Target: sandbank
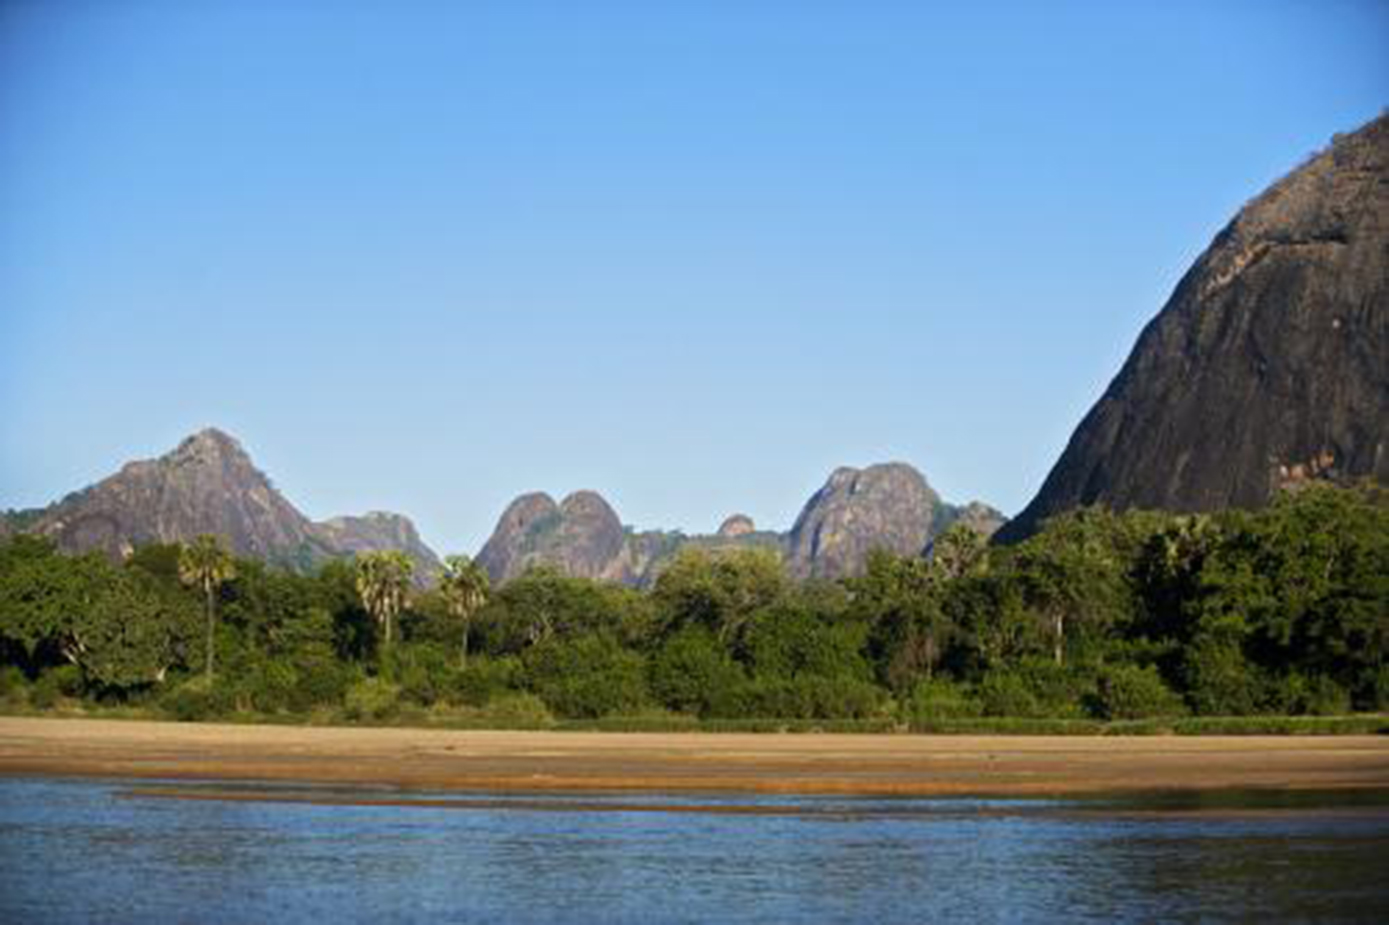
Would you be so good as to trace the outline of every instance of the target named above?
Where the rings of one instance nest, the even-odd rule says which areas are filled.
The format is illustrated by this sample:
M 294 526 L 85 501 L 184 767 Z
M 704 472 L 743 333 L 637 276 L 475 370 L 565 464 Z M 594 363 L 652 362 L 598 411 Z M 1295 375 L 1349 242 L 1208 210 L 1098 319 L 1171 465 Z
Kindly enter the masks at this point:
M 76 776 L 142 780 L 164 779 L 280 782 L 443 791 L 624 791 L 933 796 L 1034 796 L 1234 789 L 1305 790 L 1389 790 L 1389 736 L 1221 736 L 1177 737 L 555 732 L 287 726 L 0 717 L 0 774 L 15 776 Z

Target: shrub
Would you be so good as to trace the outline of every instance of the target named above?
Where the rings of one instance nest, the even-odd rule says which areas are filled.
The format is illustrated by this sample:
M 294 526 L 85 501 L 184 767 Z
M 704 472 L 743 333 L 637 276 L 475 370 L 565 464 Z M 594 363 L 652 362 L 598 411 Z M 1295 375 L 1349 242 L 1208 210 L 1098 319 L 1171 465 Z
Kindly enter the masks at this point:
M 671 709 L 702 715 L 710 715 L 721 695 L 742 681 L 743 672 L 709 631 L 700 626 L 691 626 L 675 634 L 662 646 L 649 665 L 650 690 L 660 702 Z
M 1322 675 L 1309 677 L 1293 671 L 1269 684 L 1268 705 L 1272 711 L 1289 715 L 1341 715 L 1351 711 L 1351 699 L 1349 693 L 1332 679 Z
M 886 697 L 885 691 L 866 681 L 850 677 L 829 677 L 813 675 L 803 675 L 791 678 L 773 675 L 762 675 L 741 682 L 719 695 L 714 703 L 715 714 L 721 718 L 814 719 L 857 719 L 877 716 L 882 712 Z
M 640 708 L 647 700 L 643 661 L 639 655 L 623 648 L 608 634 L 593 634 L 573 639 L 551 638 L 527 651 L 525 661 L 529 685 L 553 711 L 564 717 L 597 717 L 616 712 L 629 712 Z
M 466 667 L 454 673 L 447 698 L 450 702 L 470 706 L 481 707 L 504 693 L 514 691 L 520 682 L 521 674 L 521 662 L 512 656 L 495 659 L 475 656 L 470 658 Z
M 399 686 L 383 678 L 364 678 L 347 689 L 344 698 L 344 708 L 346 716 L 353 720 L 378 720 L 390 718 L 397 712 L 400 690 Z
M 1126 720 L 1178 716 L 1186 713 L 1182 699 L 1165 684 L 1155 667 L 1122 664 L 1107 668 L 1100 675 L 1096 692 L 1089 700 L 1092 714 L 1107 720 Z
M 489 723 L 506 728 L 544 728 L 554 725 L 554 716 L 543 701 L 531 692 L 510 692 L 493 698 L 486 707 L 484 717 Z
M 1238 643 L 1207 638 L 1196 642 L 1186 653 L 1184 669 L 1188 700 L 1194 712 L 1200 715 L 1244 715 L 1256 712 L 1260 680 L 1256 671 L 1250 667 Z
M 929 680 L 922 679 L 913 688 L 904 706 L 905 718 L 911 721 L 923 721 L 979 717 L 983 711 L 982 705 L 970 695 L 965 687 L 945 679 L 936 678 Z
M 1093 693 L 1093 679 L 1078 670 L 1068 669 L 1044 658 L 1033 657 L 1020 660 L 1014 667 L 989 671 L 977 689 L 986 716 L 1029 718 L 1056 718 L 1079 717 L 1082 713 L 1080 706 L 1082 700 Z
M 159 707 L 174 719 L 180 721 L 200 721 L 217 718 L 233 711 L 235 704 L 235 693 L 227 686 L 214 683 L 210 685 L 205 677 L 199 676 L 166 690 L 159 700 Z
M 39 709 L 52 709 L 61 698 L 81 696 L 83 684 L 82 671 L 75 665 L 69 664 L 51 668 L 42 673 L 34 683 L 30 695 L 30 704 Z
M 7 666 L 0 670 L 0 700 L 21 704 L 27 702 L 29 698 L 29 685 L 28 680 L 23 671 L 15 666 Z

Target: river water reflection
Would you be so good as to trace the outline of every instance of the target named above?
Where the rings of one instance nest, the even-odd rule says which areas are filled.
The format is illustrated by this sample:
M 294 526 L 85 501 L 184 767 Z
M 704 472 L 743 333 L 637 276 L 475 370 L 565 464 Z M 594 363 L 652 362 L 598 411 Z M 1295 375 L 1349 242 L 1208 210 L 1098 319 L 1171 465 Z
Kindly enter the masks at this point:
M 1170 801 L 1048 801 L 797 798 L 709 796 L 496 796 L 175 785 L 167 789 L 117 782 L 0 779 L 0 922 L 259 922 L 278 921 L 717 922 L 995 920 L 1389 920 L 1389 810 L 1382 797 L 1353 805 L 1244 799 L 1197 807 Z

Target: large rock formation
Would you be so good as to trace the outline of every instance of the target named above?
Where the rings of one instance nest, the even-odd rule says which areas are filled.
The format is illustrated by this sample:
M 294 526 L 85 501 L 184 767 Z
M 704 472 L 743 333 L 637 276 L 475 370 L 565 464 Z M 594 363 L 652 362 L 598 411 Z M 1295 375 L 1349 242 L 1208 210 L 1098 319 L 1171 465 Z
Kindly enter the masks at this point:
M 344 515 L 314 524 L 315 533 L 338 555 L 393 550 L 405 552 L 416 564 L 416 577 L 426 582 L 434 580 L 442 571 L 442 564 L 433 550 L 424 543 L 412 521 L 407 517 L 396 513 L 373 511 L 361 516 Z
M 986 538 L 991 537 L 1007 523 L 1007 518 L 997 509 L 978 501 L 973 501 L 963 505 L 954 505 L 943 502 L 937 506 L 932 524 L 932 533 L 937 536 L 956 523 L 966 526 Z
M 940 499 L 918 470 L 901 462 L 870 466 L 862 470 L 846 467 L 834 470 L 826 484 L 807 502 L 787 537 L 787 560 L 790 573 L 797 578 L 838 578 L 861 571 L 871 550 L 881 549 L 904 555 L 919 554 L 931 536 L 934 511 Z
M 423 576 L 435 573 L 439 566 L 437 558 L 422 542 L 407 517 L 375 513 L 364 518 L 339 518 L 320 525 L 309 520 L 279 493 L 233 437 L 211 427 L 185 439 L 174 450 L 158 458 L 127 463 L 119 472 L 42 510 L 11 515 L 11 521 L 22 519 L 24 531 L 50 537 L 60 549 L 70 552 L 102 551 L 114 557 L 127 556 L 137 545 L 186 541 L 205 532 L 223 537 L 235 553 L 294 568 L 310 568 L 329 559 L 369 549 L 399 548 L 413 557 Z
M 1003 520 L 996 510 L 975 502 L 959 508 L 942 502 L 917 469 L 897 462 L 863 469 L 838 469 L 806 505 L 789 534 L 757 529 L 751 518 L 738 513 L 727 518 L 715 535 L 687 535 L 678 531 L 637 531 L 623 527 L 615 511 L 594 492 L 578 492 L 557 505 L 550 496 L 539 492 L 520 496 L 508 506 L 477 559 L 497 584 L 504 583 L 536 565 L 549 565 L 571 575 L 645 586 L 651 585 L 674 555 L 686 547 L 705 549 L 773 548 L 783 555 L 793 577 L 837 579 L 862 572 L 870 551 L 879 548 L 907 556 L 921 553 L 937 530 L 959 519 L 988 535 Z
M 1027 536 L 1044 518 L 1073 507 L 1092 504 L 1189 511 L 1262 506 L 1280 485 L 1310 477 L 1389 479 L 1389 181 L 1389 115 L 1349 133 L 1250 202 L 1218 236 L 1181 281 L 1166 306 L 1145 329 L 1120 373 L 1077 430 L 1034 501 L 998 535 L 1005 541 Z
M 598 493 L 580 490 L 568 496 L 558 506 L 548 494 L 534 493 L 520 496 L 507 507 L 493 533 L 477 557 L 478 563 L 487 570 L 493 582 L 499 584 L 517 576 L 535 565 L 551 565 L 571 575 L 592 578 L 610 577 L 625 542 L 625 531 L 615 512 Z

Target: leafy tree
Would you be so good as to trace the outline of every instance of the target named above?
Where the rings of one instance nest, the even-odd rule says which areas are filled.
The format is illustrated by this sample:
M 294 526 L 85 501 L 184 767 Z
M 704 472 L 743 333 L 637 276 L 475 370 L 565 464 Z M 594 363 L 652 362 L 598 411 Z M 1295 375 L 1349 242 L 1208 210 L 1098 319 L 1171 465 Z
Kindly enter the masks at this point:
M 1051 636 L 1052 657 L 1058 667 L 1064 665 L 1070 635 L 1079 631 L 1084 638 L 1095 639 L 1128 616 L 1129 600 L 1126 559 L 1116 548 L 1115 535 L 1123 524 L 1107 511 L 1093 508 L 1071 512 L 1048 521 L 1043 531 L 1020 545 L 1013 563 L 1029 608 L 1038 613 Z
M 671 634 L 689 625 L 701 625 L 713 632 L 720 641 L 737 652 L 741 651 L 744 635 L 755 613 L 785 596 L 790 586 L 780 557 L 773 549 L 757 548 L 708 550 L 690 547 L 681 550 L 659 576 L 654 589 L 654 597 L 663 634 Z
M 206 630 L 205 673 L 210 683 L 214 673 L 215 595 L 223 584 L 235 577 L 235 565 L 231 555 L 218 537 L 210 534 L 201 534 L 183 548 L 178 561 L 180 579 L 186 584 L 201 589 L 205 598 Z
M 674 710 L 708 716 L 716 713 L 724 697 L 744 679 L 744 671 L 706 627 L 696 625 L 686 627 L 666 640 L 657 651 L 649 665 L 650 688 L 661 703 Z
M 570 639 L 550 638 L 528 649 L 523 657 L 530 686 L 544 701 L 549 708 L 565 717 L 595 717 L 637 709 L 647 701 L 644 664 L 640 655 L 624 648 L 608 633 L 593 633 Z
M 942 608 L 943 575 L 941 569 L 932 562 L 914 557 L 900 557 L 876 549 L 870 556 L 864 576 L 849 581 L 854 593 L 855 610 L 872 625 L 870 646 L 883 681 L 900 694 L 909 689 L 919 677 L 930 679 L 939 663 L 951 629 Z
M 465 555 L 451 555 L 445 558 L 445 570 L 439 582 L 439 589 L 447 604 L 450 613 L 462 626 L 462 640 L 460 650 L 460 666 L 466 666 L 468 645 L 469 627 L 473 614 L 485 604 L 490 590 L 489 576 L 484 569 Z

